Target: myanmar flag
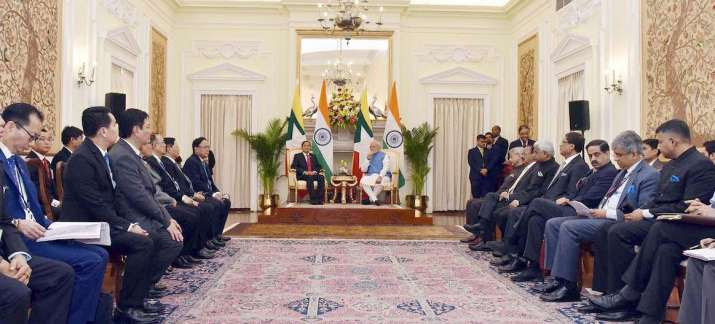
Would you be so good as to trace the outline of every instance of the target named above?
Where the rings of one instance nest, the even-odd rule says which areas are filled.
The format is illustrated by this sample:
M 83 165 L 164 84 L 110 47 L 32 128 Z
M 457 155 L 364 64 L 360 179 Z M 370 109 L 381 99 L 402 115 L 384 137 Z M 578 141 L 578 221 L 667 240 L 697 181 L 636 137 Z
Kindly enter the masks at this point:
M 290 115 L 288 119 L 288 133 L 289 137 L 286 143 L 286 148 L 291 149 L 300 148 L 303 141 L 305 141 L 306 137 L 304 128 L 303 113 L 301 104 L 300 89 L 297 84 L 294 93 Z M 287 175 L 288 169 L 292 161 L 288 161 L 288 156 L 286 155 L 285 167 Z
M 364 89 L 361 99 L 361 109 L 359 109 L 354 138 L 354 149 L 352 163 L 352 174 L 357 177 L 358 181 L 359 181 L 362 175 L 362 171 L 360 169 L 360 165 L 361 159 L 365 157 L 369 152 L 369 147 L 373 139 L 373 133 L 369 116 L 369 109 L 367 99 L 367 91 Z
M 388 149 L 396 153 L 399 159 L 399 165 L 402 170 L 399 174 L 399 188 L 405 185 L 405 179 L 403 175 L 404 165 L 403 136 L 401 132 L 401 118 L 399 112 L 399 108 L 396 87 L 396 82 L 393 81 L 390 93 L 386 122 L 383 141 L 383 148 Z
M 316 158 L 323 168 L 325 175 L 325 179 L 329 182 L 332 176 L 333 158 L 333 145 L 332 134 L 329 122 L 329 114 L 326 90 L 326 84 L 323 80 L 320 94 L 318 114 L 315 125 L 315 130 L 312 141 L 312 151 Z

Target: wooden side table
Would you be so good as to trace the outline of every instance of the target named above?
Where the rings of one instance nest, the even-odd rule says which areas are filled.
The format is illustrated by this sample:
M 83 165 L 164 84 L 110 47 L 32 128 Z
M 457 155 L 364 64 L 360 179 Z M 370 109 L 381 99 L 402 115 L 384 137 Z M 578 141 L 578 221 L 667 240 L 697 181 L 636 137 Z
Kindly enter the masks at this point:
M 335 202 L 339 188 L 341 191 L 341 204 L 347 204 L 347 192 L 350 187 L 350 200 L 354 201 L 353 193 L 354 191 L 353 187 L 357 186 L 357 177 L 350 175 L 339 175 L 331 177 L 331 183 L 334 189 L 334 194 L 331 203 L 335 203 Z

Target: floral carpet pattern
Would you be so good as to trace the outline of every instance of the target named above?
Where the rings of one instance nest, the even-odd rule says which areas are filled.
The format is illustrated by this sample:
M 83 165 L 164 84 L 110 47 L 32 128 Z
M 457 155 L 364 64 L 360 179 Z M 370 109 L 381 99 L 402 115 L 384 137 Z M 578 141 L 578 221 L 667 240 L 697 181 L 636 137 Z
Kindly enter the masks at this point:
M 160 301 L 165 304 L 164 323 L 287 323 L 306 322 L 337 323 L 563 323 L 591 323 L 593 319 L 577 314 L 574 303 L 550 304 L 540 302 L 537 296 L 529 292 L 530 284 L 517 285 L 495 271 L 488 263 L 492 255 L 468 251 L 467 246 L 453 241 L 337 240 L 244 239 L 234 238 L 215 258 L 193 269 L 173 271 L 161 281 L 168 285 L 171 294 Z

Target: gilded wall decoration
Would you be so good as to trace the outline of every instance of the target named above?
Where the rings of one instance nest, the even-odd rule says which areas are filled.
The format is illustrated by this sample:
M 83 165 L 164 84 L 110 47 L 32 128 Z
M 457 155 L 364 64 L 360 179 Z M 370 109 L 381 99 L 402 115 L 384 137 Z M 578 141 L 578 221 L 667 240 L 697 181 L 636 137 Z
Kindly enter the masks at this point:
M 151 40 L 151 73 L 150 96 L 150 117 L 154 124 L 154 130 L 161 134 L 165 134 L 166 110 L 166 70 L 167 38 L 152 27 Z
M 528 125 L 531 130 L 531 134 L 532 138 L 538 138 L 538 65 L 538 38 L 535 34 L 534 36 L 519 44 L 518 51 L 518 125 Z
M 690 126 L 692 135 L 696 143 L 715 139 L 715 72 L 715 34 L 712 29 L 715 22 L 715 0 L 642 0 L 643 20 L 642 37 L 643 59 L 642 133 L 652 136 L 658 125 L 668 119 L 675 118 L 686 120 Z
M 36 0 L 30 1 L 0 0 L 0 109 L 14 102 L 22 102 L 31 103 L 44 113 L 46 125 L 52 133 L 57 133 L 59 117 L 60 72 L 60 49 L 61 45 L 60 32 L 61 7 L 59 0 Z

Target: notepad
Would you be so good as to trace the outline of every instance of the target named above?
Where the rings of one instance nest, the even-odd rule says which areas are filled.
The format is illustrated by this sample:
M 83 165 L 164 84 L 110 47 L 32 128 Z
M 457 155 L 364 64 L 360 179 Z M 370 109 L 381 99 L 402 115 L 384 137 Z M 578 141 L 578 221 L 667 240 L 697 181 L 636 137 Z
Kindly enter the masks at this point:
M 687 250 L 683 252 L 684 255 L 701 260 L 706 261 L 711 261 L 715 260 L 715 248 L 700 248 L 702 249 Z
M 43 237 L 37 240 L 37 242 L 41 242 L 59 240 L 73 240 L 88 244 L 110 246 L 111 244 L 110 231 L 109 224 L 105 222 L 55 222 L 51 224 Z

